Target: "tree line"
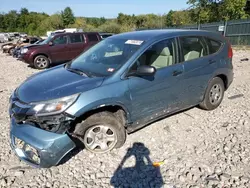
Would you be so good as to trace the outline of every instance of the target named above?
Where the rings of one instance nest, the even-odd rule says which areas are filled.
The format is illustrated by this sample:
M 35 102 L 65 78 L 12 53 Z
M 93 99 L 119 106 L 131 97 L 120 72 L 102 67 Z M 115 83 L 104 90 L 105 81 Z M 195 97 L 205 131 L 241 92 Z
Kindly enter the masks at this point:
M 26 8 L 21 8 L 21 11 L 12 10 L 7 13 L 0 13 L 0 31 L 5 32 L 25 32 L 31 35 L 45 35 L 46 31 L 67 28 L 81 28 L 85 31 L 98 31 L 116 33 L 124 32 L 144 28 L 156 28 L 177 27 L 183 25 L 213 22 L 236 19 L 242 19 L 249 18 L 250 16 L 249 5 L 246 0 L 188 0 L 189 9 L 175 11 L 171 10 L 167 13 L 162 15 L 151 14 L 139 15 L 129 15 L 121 13 L 118 14 L 117 18 L 113 19 L 107 19 L 103 17 L 97 18 L 75 17 L 73 12 L 70 7 L 66 7 L 63 11 L 50 15 L 45 13 L 31 12 Z

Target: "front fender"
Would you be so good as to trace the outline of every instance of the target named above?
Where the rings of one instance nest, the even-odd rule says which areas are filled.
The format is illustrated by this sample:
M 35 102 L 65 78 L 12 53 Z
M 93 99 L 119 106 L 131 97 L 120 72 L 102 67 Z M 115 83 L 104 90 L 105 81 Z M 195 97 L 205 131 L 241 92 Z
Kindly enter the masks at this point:
M 93 110 L 107 106 L 118 106 L 122 108 L 126 113 L 128 122 L 131 120 L 130 113 L 132 109 L 131 104 L 130 92 L 129 91 L 126 80 L 122 81 L 121 81 L 114 83 L 105 85 L 94 89 L 89 91 L 83 92 L 78 99 L 71 107 L 66 110 L 66 113 L 76 117 L 79 117 L 92 110 Z
M 114 102 L 107 99 L 105 100 L 103 100 L 97 101 L 86 106 L 85 106 L 77 111 L 78 112 L 74 113 L 74 116 L 77 117 L 83 116 L 84 114 L 90 111 L 95 110 L 101 108 L 103 108 L 113 106 L 119 107 L 124 110 L 125 114 L 126 112 L 127 121 L 130 122 L 131 122 L 131 117 L 130 110 L 121 102 Z M 73 115 L 71 109 L 69 109 L 65 112 L 72 115 Z

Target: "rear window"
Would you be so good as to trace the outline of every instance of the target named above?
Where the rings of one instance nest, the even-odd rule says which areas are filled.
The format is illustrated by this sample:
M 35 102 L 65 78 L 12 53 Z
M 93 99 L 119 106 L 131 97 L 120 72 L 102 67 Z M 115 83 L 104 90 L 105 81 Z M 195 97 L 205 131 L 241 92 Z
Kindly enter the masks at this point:
M 95 34 L 87 34 L 87 36 L 89 40 L 89 42 L 94 42 L 99 41 L 97 35 Z
M 200 58 L 207 55 L 207 51 L 205 42 L 204 41 L 201 37 L 197 37 L 189 36 L 187 37 L 182 37 L 180 38 L 180 42 L 182 47 L 184 59 L 184 61 L 188 61 Z
M 222 45 L 222 43 L 218 41 L 211 39 L 207 39 L 209 38 L 205 39 L 208 41 L 209 53 L 209 54 L 213 54 L 219 51 Z
M 82 35 L 78 34 L 74 34 L 76 35 L 70 35 L 70 42 L 73 43 L 79 43 L 83 42 L 83 38 Z

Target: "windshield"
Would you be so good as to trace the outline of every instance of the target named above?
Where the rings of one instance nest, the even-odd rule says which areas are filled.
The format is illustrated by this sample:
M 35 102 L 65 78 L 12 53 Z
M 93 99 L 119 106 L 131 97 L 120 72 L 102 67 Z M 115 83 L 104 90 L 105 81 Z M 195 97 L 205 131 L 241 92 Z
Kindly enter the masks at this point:
M 71 63 L 70 68 L 80 70 L 84 72 L 87 72 L 93 75 L 100 76 L 107 76 L 111 75 L 116 71 L 123 65 L 124 65 L 129 58 L 140 48 L 140 45 L 144 42 L 142 41 L 138 41 L 123 39 L 116 39 L 108 38 L 104 40 L 95 45 L 91 48 L 82 54 Z
M 51 40 L 53 37 L 51 34 L 49 37 L 42 42 L 38 44 L 48 44 Z

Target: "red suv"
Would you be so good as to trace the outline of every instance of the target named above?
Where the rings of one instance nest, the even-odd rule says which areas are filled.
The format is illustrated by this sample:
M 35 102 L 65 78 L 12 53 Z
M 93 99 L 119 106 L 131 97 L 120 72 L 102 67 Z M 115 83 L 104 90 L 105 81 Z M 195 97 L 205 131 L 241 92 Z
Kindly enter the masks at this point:
M 51 64 L 58 63 L 63 63 L 71 60 L 80 55 L 83 51 L 99 42 L 101 38 L 98 32 L 87 32 L 85 33 L 62 33 L 49 36 L 45 41 L 36 45 L 32 45 L 21 49 L 21 60 L 33 66 L 38 69 L 43 69 L 48 68 Z

